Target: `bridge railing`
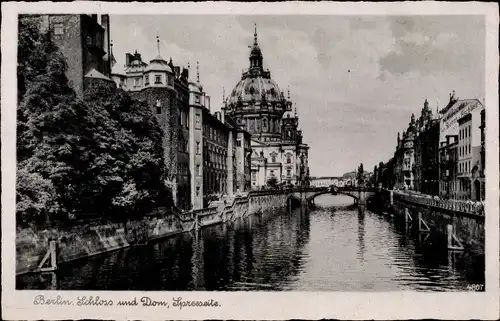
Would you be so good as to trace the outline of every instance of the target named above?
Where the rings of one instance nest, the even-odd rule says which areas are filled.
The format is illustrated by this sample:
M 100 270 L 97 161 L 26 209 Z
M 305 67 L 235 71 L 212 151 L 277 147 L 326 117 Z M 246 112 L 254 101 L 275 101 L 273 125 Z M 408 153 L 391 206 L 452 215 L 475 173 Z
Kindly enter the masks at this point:
M 426 195 L 422 195 L 397 191 L 393 191 L 395 199 L 399 198 L 399 199 L 428 206 L 431 206 L 448 210 L 459 212 L 484 216 L 485 213 L 484 208 L 484 204 L 481 202 L 470 202 L 458 200 L 449 200 L 435 199 L 430 196 Z

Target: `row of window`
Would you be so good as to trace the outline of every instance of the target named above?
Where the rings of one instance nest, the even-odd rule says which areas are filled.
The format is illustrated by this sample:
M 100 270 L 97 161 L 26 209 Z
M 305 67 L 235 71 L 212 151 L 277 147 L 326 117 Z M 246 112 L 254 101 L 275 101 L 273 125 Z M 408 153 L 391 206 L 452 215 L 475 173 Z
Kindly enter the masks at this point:
M 289 169 L 286 170 L 286 175 L 287 177 L 291 177 L 291 170 Z M 275 175 L 274 176 L 274 172 L 272 169 L 270 172 L 270 175 L 274 177 Z
M 459 156 L 463 156 L 468 155 L 471 153 L 471 144 L 467 144 L 469 145 L 463 145 L 459 147 Z
M 287 156 L 286 159 L 286 164 L 291 164 L 292 162 L 292 158 L 291 156 Z M 275 163 L 277 162 L 276 155 L 271 155 L 271 163 Z
M 178 166 L 178 171 L 180 175 L 188 175 L 189 173 L 189 167 L 188 165 L 183 163 L 179 163 Z
M 206 192 L 206 194 L 217 192 L 223 192 L 225 191 L 226 181 L 227 175 L 226 175 L 219 173 L 208 172 L 204 175 L 204 189 Z
M 471 129 L 471 125 L 468 126 L 464 128 L 461 128 L 459 132 L 459 139 L 461 140 L 471 136 L 471 132 L 470 134 Z
M 253 181 L 256 181 L 257 177 L 257 173 L 256 172 L 252 172 L 252 177 L 251 177 Z M 287 169 L 286 171 L 286 175 L 287 177 L 291 177 L 292 173 L 291 175 L 291 169 Z M 269 174 L 271 178 L 272 177 L 276 177 L 275 176 L 274 170 L 270 170 Z
M 209 139 L 214 141 L 226 147 L 227 145 L 227 134 L 222 131 L 209 126 L 209 124 L 204 124 L 203 127 L 203 132 L 204 136 L 209 138 Z
M 133 86 L 136 87 L 140 87 L 142 86 L 142 82 L 143 80 L 145 86 L 151 85 L 150 84 L 150 75 L 145 75 L 142 77 L 134 77 L 133 80 Z M 153 80 L 154 80 L 153 84 L 164 84 L 164 76 L 163 78 L 162 75 L 157 74 L 153 76 Z M 171 86 L 174 86 L 174 78 L 170 76 L 166 76 L 167 80 L 167 84 Z
M 471 171 L 470 165 L 470 161 L 462 161 L 464 162 L 459 162 L 459 172 L 462 173 L 467 173 Z

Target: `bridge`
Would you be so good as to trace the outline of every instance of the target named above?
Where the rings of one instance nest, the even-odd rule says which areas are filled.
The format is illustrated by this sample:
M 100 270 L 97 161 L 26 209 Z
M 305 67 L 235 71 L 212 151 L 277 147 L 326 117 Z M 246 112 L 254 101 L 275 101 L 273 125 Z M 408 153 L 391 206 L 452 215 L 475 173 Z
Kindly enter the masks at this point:
M 326 194 L 336 195 L 340 194 L 349 196 L 353 198 L 356 204 L 361 205 L 366 205 L 368 199 L 376 195 L 376 192 L 380 190 L 378 188 L 364 187 L 353 187 L 349 186 L 341 187 L 329 186 L 331 187 L 314 187 L 290 190 L 288 194 L 288 198 L 287 204 L 291 204 L 292 200 L 299 203 L 303 205 L 310 205 L 314 204 L 314 199 L 318 196 Z

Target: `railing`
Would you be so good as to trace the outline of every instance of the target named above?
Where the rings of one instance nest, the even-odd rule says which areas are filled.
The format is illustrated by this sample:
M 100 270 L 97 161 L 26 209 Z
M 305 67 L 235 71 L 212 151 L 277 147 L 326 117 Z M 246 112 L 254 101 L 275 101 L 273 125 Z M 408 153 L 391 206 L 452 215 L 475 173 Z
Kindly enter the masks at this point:
M 217 208 L 215 207 L 208 207 L 210 208 L 206 208 L 195 210 L 191 212 L 193 216 L 204 216 L 214 214 L 218 213 L 217 212 Z
M 415 193 L 411 193 L 401 192 L 394 191 L 394 196 L 405 201 L 421 204 L 423 205 L 435 207 L 453 211 L 484 216 L 485 213 L 484 208 L 484 204 L 481 202 L 469 202 L 458 200 L 447 200 L 435 199 L 430 196 L 426 195 L 420 195 Z

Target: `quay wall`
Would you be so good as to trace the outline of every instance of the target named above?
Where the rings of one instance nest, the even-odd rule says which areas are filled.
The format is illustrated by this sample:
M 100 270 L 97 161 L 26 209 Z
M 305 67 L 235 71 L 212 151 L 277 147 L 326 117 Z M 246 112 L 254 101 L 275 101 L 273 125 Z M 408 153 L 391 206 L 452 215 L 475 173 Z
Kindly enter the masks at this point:
M 484 253 L 485 239 L 485 232 L 484 221 L 485 223 L 484 208 L 474 206 L 476 205 L 455 203 L 451 201 L 443 200 L 438 200 L 427 197 L 387 191 L 378 194 L 382 210 L 389 212 L 405 221 L 405 210 L 407 209 L 411 217 L 412 224 L 415 228 L 418 224 L 418 215 L 421 214 L 421 218 L 429 227 L 432 233 L 438 233 L 442 235 L 447 235 L 447 226 L 452 225 L 454 234 L 460 241 L 466 250 L 476 253 Z
M 163 216 L 146 217 L 141 220 L 131 221 L 124 223 L 104 223 L 88 224 L 66 228 L 54 228 L 42 230 L 36 230 L 31 228 L 19 229 L 16 234 L 16 275 L 34 271 L 42 260 L 49 248 L 49 240 L 55 240 L 57 245 L 57 264 L 63 263 L 116 250 L 158 239 L 182 233 L 212 225 L 231 221 L 261 212 L 284 207 L 288 196 L 286 191 L 255 191 L 239 197 L 235 197 L 229 205 L 222 202 L 216 202 L 207 208 L 188 212 L 173 211 Z

